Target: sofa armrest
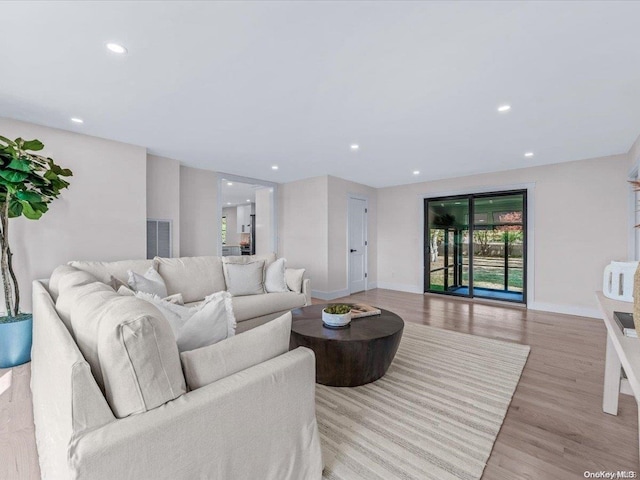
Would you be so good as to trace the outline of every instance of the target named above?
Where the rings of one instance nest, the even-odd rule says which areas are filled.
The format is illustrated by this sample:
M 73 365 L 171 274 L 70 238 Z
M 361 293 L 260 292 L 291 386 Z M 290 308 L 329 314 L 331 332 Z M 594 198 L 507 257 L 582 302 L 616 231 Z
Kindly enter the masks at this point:
M 308 306 L 312 304 L 311 299 L 311 294 L 310 279 L 304 279 L 303 282 L 302 292 L 305 296 L 305 305 L 303 306 Z
M 118 420 L 74 438 L 70 445 L 69 460 L 73 478 L 97 480 L 119 478 L 164 478 L 181 479 L 206 478 L 211 479 L 254 478 L 280 480 L 321 479 L 322 463 L 318 430 L 315 415 L 315 356 L 311 350 L 299 348 L 184 395 L 153 410 Z

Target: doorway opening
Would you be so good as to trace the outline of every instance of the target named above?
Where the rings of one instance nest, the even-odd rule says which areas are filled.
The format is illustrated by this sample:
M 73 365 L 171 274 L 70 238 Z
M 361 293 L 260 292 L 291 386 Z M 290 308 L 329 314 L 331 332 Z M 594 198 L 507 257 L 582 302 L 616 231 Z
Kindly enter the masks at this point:
M 218 254 L 224 256 L 251 255 L 257 254 L 261 255 L 276 251 L 276 191 L 277 185 L 270 182 L 227 174 L 218 174 Z
M 368 208 L 368 198 L 354 195 L 349 195 L 348 200 L 348 286 L 350 294 L 368 290 L 368 274 L 367 270 L 368 260 L 368 224 L 367 220 Z
M 527 210 L 527 190 L 485 193 L 424 199 L 425 223 L 424 250 L 425 266 L 424 291 L 465 297 L 485 298 L 526 304 Z

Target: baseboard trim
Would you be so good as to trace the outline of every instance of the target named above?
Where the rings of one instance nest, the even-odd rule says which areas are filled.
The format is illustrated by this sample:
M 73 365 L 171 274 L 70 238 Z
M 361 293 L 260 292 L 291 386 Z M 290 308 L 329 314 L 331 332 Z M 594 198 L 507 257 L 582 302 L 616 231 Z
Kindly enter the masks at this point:
M 322 300 L 332 300 L 338 298 L 349 296 L 350 293 L 348 289 L 339 290 L 327 292 L 315 290 L 311 290 L 311 297 Z
M 377 288 L 384 289 L 399 291 L 410 293 L 415 293 L 420 294 L 424 293 L 420 287 L 415 285 L 407 284 L 403 284 L 383 282 L 377 282 Z
M 593 318 L 601 318 L 601 312 L 596 308 L 591 308 L 568 305 L 564 305 L 541 302 L 534 302 L 528 302 L 527 308 L 531 310 L 571 315 Z M 402 284 L 383 282 L 378 282 L 377 288 L 413 293 L 422 294 L 424 293 L 419 286 L 408 284 Z
M 563 305 L 540 302 L 532 302 L 528 305 L 528 309 L 538 311 L 571 315 L 601 319 L 601 312 L 596 308 L 590 308 L 567 305 Z

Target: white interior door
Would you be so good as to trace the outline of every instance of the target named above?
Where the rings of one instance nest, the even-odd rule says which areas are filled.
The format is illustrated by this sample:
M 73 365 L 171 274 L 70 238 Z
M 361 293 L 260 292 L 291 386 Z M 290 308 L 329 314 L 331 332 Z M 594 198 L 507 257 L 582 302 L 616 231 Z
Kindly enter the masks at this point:
M 354 293 L 366 290 L 367 274 L 367 202 L 365 199 L 349 197 L 348 224 L 349 236 L 348 240 L 349 254 L 349 287 L 350 293 Z

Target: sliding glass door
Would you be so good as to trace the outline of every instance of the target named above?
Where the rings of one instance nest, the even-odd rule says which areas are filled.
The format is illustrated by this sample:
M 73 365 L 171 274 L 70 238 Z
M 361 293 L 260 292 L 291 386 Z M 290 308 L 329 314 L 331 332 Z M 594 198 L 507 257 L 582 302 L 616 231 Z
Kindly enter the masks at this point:
M 468 297 L 476 297 L 526 303 L 526 190 L 425 199 L 425 292 L 438 293 Z
M 469 252 L 468 247 L 469 226 L 468 222 L 470 207 L 469 198 L 455 197 L 439 199 L 429 202 L 427 209 L 428 215 L 428 229 L 425 238 L 425 258 L 428 258 L 429 273 L 425 287 L 426 291 L 439 292 L 444 292 L 455 295 L 467 295 L 464 289 L 469 287 Z

